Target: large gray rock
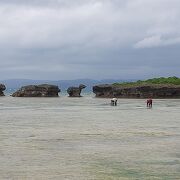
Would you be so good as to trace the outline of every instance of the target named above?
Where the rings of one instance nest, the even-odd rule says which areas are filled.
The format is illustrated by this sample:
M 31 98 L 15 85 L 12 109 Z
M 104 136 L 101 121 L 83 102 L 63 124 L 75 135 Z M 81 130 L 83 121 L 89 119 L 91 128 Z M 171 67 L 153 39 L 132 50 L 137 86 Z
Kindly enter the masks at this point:
M 69 93 L 69 97 L 81 97 L 81 93 L 82 89 L 86 88 L 86 86 L 82 84 L 80 84 L 79 87 L 69 87 L 67 90 L 68 95 Z
M 44 84 L 40 85 L 31 85 L 25 86 L 20 89 L 11 95 L 14 97 L 56 97 L 60 96 L 58 94 L 60 91 L 59 87 L 54 85 Z
M 6 88 L 4 84 L 0 84 L 0 96 L 4 96 L 4 92 L 2 92 L 6 90 Z
M 99 85 L 93 86 L 93 91 L 96 95 L 96 97 L 113 98 L 111 97 L 126 98 L 150 98 L 148 97 L 157 98 L 180 98 L 180 86 L 178 85 L 144 85 L 128 87 L 112 85 L 104 84 L 106 85 Z

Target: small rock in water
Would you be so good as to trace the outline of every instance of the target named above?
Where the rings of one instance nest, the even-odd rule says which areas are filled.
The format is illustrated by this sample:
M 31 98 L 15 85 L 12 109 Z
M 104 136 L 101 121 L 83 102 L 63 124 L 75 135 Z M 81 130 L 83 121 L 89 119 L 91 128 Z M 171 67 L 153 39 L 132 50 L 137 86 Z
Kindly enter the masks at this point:
M 4 84 L 0 84 L 0 96 L 4 96 L 4 92 L 2 91 L 6 90 L 6 88 Z
M 86 88 L 86 86 L 82 84 L 80 84 L 79 87 L 69 87 L 67 90 L 68 95 L 69 93 L 69 97 L 81 97 L 81 93 L 82 89 Z

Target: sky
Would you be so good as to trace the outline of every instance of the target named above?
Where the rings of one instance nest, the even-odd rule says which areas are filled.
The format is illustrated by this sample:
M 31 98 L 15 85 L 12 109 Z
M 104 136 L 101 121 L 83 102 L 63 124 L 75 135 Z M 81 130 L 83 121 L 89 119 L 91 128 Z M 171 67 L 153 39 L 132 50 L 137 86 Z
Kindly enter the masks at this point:
M 40 79 L 44 80 L 85 79 L 83 78 L 96 79 L 142 79 L 165 76 L 180 76 L 180 0 L 0 0 L 0 80 L 7 79 Z

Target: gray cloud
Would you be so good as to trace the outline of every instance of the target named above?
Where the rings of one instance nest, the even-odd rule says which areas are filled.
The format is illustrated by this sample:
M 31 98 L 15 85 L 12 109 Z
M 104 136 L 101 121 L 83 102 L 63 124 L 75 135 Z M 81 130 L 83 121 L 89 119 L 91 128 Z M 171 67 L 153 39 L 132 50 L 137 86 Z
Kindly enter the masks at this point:
M 148 37 L 142 40 L 135 44 L 135 48 L 144 48 L 160 46 L 165 46 L 177 44 L 180 44 L 180 36 L 175 38 L 172 38 L 164 39 L 160 36 L 150 36 L 152 37 Z
M 180 29 L 180 4 L 179 0 L 113 0 L 35 0 L 0 0 L 0 53 L 1 51 L 0 65 L 1 79 L 14 78 L 56 79 L 93 78 L 99 79 L 102 78 L 142 78 L 156 76 L 180 75 L 177 65 L 179 65 Z

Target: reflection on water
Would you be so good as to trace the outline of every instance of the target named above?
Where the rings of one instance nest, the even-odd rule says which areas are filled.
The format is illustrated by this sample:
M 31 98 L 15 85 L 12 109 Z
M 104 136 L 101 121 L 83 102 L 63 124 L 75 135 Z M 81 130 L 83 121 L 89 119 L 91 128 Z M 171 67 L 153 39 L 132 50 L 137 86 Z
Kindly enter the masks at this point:
M 20 98 L 4 97 L 0 98 L 0 179 L 47 179 L 90 180 L 131 179 L 180 179 L 180 100 L 155 100 L 153 108 L 147 110 L 145 100 L 125 99 L 119 99 L 118 107 L 111 107 L 109 99 L 98 99 L 91 96 L 86 96 L 82 98 L 70 98 L 66 97 L 54 98 Z

